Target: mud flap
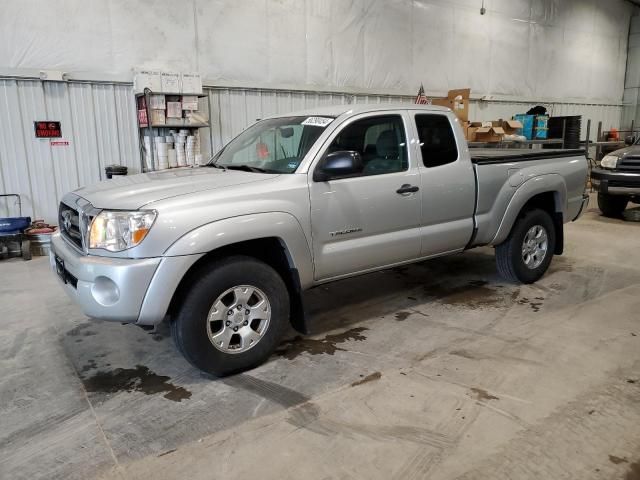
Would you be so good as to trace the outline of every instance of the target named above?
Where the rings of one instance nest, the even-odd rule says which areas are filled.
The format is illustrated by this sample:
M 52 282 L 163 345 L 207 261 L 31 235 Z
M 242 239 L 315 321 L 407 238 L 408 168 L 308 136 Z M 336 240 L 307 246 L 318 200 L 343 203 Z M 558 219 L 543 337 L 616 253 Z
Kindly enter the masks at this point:
M 308 316 L 305 309 L 303 297 L 303 294 L 297 269 L 290 269 L 291 275 L 288 283 L 290 298 L 290 322 L 293 328 L 301 334 L 308 335 L 310 332 L 308 324 Z
M 554 255 L 562 255 L 564 247 L 564 237 L 563 220 L 562 213 L 556 212 L 553 217 L 553 222 L 554 222 L 556 237 L 555 248 Z

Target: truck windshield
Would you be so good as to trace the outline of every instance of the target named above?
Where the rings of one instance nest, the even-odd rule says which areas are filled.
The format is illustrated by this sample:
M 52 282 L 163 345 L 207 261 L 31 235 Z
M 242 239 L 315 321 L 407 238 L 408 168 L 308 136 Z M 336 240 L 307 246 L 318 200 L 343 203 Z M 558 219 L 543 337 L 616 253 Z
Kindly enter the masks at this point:
M 326 127 L 335 118 L 327 117 L 292 116 L 264 120 L 252 125 L 226 145 L 223 149 L 214 156 L 208 165 L 211 166 L 265 173 L 293 173 L 301 162 L 306 154 Z

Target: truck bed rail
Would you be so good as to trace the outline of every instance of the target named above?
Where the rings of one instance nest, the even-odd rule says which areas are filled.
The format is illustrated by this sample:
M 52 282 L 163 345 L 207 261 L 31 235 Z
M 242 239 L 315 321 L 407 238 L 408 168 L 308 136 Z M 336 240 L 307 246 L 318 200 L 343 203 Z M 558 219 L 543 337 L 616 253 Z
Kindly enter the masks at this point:
M 580 156 L 586 156 L 585 149 L 547 149 L 541 150 L 519 149 L 471 149 L 470 153 L 471 157 L 471 161 L 475 164 L 495 164 L 511 162 L 528 161 L 555 158 L 560 158 Z

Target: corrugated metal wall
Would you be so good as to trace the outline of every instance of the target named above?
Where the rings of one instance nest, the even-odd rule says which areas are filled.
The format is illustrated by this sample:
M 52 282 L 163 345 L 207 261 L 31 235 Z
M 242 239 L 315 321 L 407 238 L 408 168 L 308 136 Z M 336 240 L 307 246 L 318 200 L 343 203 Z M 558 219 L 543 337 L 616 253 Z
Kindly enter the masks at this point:
M 114 85 L 7 80 L 0 80 L 0 193 L 19 193 L 22 197 L 24 214 L 51 222 L 55 222 L 58 201 L 63 194 L 80 186 L 104 179 L 104 166 L 113 163 L 127 165 L 133 172 L 139 172 L 140 160 L 134 103 L 130 85 Z M 61 120 L 63 140 L 69 141 L 69 146 L 51 146 L 48 139 L 35 139 L 33 122 L 40 120 Z M 0 202 L 0 215 L 7 215 L 8 202 Z
M 139 142 L 132 86 L 123 84 L 58 83 L 23 80 L 0 79 L 0 193 L 18 193 L 22 195 L 24 214 L 51 222 L 56 222 L 57 203 L 63 194 L 78 187 L 104 179 L 104 166 L 115 163 L 128 166 L 132 174 L 140 171 Z M 258 118 L 321 105 L 363 103 L 413 102 L 414 96 L 391 96 L 222 88 L 210 88 L 208 97 L 212 127 L 201 131 L 203 154 L 214 152 Z M 619 127 L 622 108 L 615 105 L 544 104 L 553 115 L 583 115 L 584 122 L 591 118 L 593 131 L 601 120 L 604 128 Z M 531 107 L 530 103 L 472 101 L 470 108 L 470 119 L 487 120 L 510 117 Z M 38 120 L 61 120 L 63 139 L 69 141 L 69 146 L 51 146 L 48 140 L 34 138 L 34 122 Z M 0 217 L 8 214 L 6 202 L 0 202 Z

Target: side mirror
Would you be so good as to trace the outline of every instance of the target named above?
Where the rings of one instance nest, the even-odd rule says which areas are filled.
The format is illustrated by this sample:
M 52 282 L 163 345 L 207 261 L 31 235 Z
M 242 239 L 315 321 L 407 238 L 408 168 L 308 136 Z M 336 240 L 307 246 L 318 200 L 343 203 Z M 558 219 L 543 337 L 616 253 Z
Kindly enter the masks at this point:
M 328 154 L 323 158 L 314 172 L 313 180 L 317 182 L 324 182 L 332 179 L 353 176 L 362 172 L 363 167 L 362 160 L 360 153 L 355 151 L 337 151 Z
M 633 136 L 628 136 L 626 137 L 625 138 L 625 144 L 628 146 L 630 146 L 634 144 L 636 140 L 637 139 Z

